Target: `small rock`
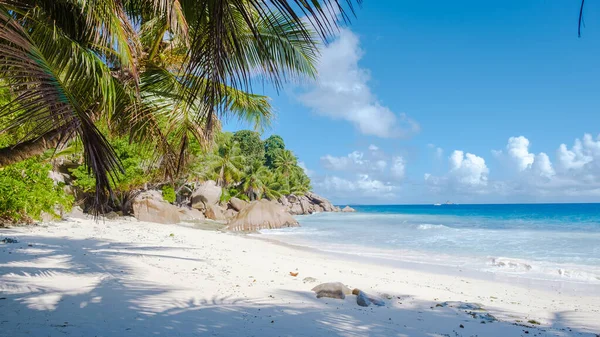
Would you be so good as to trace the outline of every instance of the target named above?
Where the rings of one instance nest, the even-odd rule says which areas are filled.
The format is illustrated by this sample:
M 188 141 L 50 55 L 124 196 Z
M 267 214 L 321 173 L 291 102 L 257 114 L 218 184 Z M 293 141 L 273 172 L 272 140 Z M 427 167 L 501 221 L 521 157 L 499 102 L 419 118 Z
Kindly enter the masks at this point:
M 364 307 L 368 307 L 371 303 L 370 299 L 369 299 L 365 293 L 357 289 L 354 289 L 359 291 L 356 293 L 357 297 L 357 304 L 360 306 Z M 355 293 L 353 290 L 353 294 Z
M 307 277 L 303 279 L 303 282 L 306 283 L 313 283 L 317 282 L 317 279 L 313 277 Z
M 459 327 L 461 328 L 464 328 L 464 325 L 462 324 L 461 323 Z
M 343 284 L 339 282 L 334 282 L 332 283 L 324 283 L 317 286 L 312 289 L 317 295 L 317 298 L 325 297 L 337 299 L 345 299 L 346 294 L 351 294 L 352 292 L 348 287 Z

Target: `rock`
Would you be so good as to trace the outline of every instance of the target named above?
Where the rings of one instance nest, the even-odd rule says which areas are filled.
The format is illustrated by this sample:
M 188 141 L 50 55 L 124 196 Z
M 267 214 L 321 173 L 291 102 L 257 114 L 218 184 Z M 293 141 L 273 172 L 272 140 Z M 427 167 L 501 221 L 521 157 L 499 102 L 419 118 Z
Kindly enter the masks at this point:
M 294 203 L 290 204 L 289 212 L 293 215 L 299 215 L 304 214 L 302 207 L 299 202 L 298 203 Z
M 306 193 L 306 197 L 315 205 L 317 205 L 321 208 L 326 212 L 330 212 L 334 211 L 335 207 L 326 199 L 322 197 L 311 192 L 307 192 L 309 193 Z
M 208 204 L 206 207 L 205 214 L 206 218 L 213 220 L 219 221 L 223 221 L 227 219 L 223 213 L 223 211 L 218 205 Z
M 179 212 L 180 220 L 185 221 L 204 220 L 205 218 L 204 214 L 198 210 L 197 209 L 189 208 L 179 208 L 178 210 Z
M 259 200 L 251 203 L 241 211 L 231 221 L 227 227 L 228 230 L 235 231 L 255 231 L 261 229 L 274 229 L 286 227 L 295 227 L 299 226 L 298 222 L 281 206 L 275 203 L 265 200 Z
M 83 211 L 80 206 L 74 206 L 71 210 L 66 216 L 69 218 L 80 219 L 86 219 L 88 218 L 86 214 Z
M 103 215 L 106 219 L 111 220 L 115 220 L 119 218 L 120 216 L 119 214 L 113 211 L 110 212 Z
M 302 208 L 303 214 L 310 214 L 314 213 L 314 209 L 312 204 L 311 204 L 306 196 L 302 196 L 298 199 L 300 200 L 300 204 Z
M 360 306 L 364 307 L 368 307 L 371 303 L 370 299 L 367 296 L 364 292 L 360 291 L 358 291 L 357 296 L 357 304 Z
M 283 196 L 279 198 L 278 201 L 282 206 L 286 207 L 286 208 L 290 206 L 290 203 L 288 199 L 284 196 Z
M 334 212 L 341 212 L 341 208 L 338 206 L 337 206 L 334 208 Z
M 227 209 L 224 213 L 225 218 L 229 220 L 230 219 L 232 219 L 239 213 L 233 209 Z
M 317 282 L 317 279 L 312 277 L 307 277 L 303 279 L 303 283 L 313 283 Z
M 358 289 L 354 289 L 351 293 L 357 296 L 357 304 L 360 306 L 366 307 L 370 305 L 371 304 L 373 304 L 377 306 L 385 306 L 385 302 L 383 300 L 373 296 L 371 296 Z
M 344 207 L 341 211 L 342 212 L 347 212 L 345 213 L 352 212 L 356 212 L 355 209 L 352 208 L 348 206 Z
M 299 201 L 298 197 L 292 194 L 287 196 L 288 201 L 293 204 L 295 203 L 299 203 Z
M 210 180 L 202 183 L 193 191 L 191 198 L 191 207 L 202 211 L 206 210 L 208 205 L 217 205 L 220 200 L 222 192 L 222 188 L 217 185 L 215 181 Z
M 315 213 L 320 212 L 325 212 L 325 209 L 320 205 L 315 205 L 313 206 L 314 210 Z
M 353 293 L 349 288 L 340 282 L 333 282 L 331 283 L 324 283 L 317 286 L 311 290 L 317 294 L 317 298 L 324 297 L 338 299 L 345 299 L 346 295 Z
M 135 218 L 141 221 L 166 224 L 175 224 L 180 222 L 179 208 L 164 201 L 159 191 L 147 191 L 139 194 L 133 202 L 133 211 Z
M 242 210 L 244 208 L 249 204 L 248 202 L 235 197 L 232 197 L 229 202 L 229 204 L 233 210 L 237 211 L 238 212 Z
M 48 176 L 54 181 L 54 185 L 59 185 L 57 184 L 61 183 L 65 184 L 66 182 L 65 177 L 62 173 L 50 170 Z

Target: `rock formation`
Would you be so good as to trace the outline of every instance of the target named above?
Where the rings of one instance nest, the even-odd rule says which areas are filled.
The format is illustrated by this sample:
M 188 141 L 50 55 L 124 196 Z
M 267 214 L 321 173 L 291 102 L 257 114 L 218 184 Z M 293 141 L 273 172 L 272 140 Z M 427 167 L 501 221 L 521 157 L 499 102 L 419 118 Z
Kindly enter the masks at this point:
M 352 208 L 348 206 L 344 207 L 341 211 L 342 212 L 356 212 L 355 209 Z
M 262 200 L 258 201 L 254 201 L 244 208 L 231 220 L 226 228 L 233 231 L 254 231 L 262 229 L 274 229 L 286 227 L 298 227 L 298 222 L 281 206 L 267 200 Z
M 217 185 L 215 181 L 210 180 L 202 183 L 193 191 L 191 198 L 191 207 L 197 209 L 201 211 L 207 210 L 208 205 L 217 205 L 220 200 L 222 192 L 222 188 Z
M 147 191 L 139 194 L 132 203 L 134 215 L 138 220 L 143 221 L 167 224 L 175 224 L 181 222 L 179 208 L 164 201 L 159 191 Z

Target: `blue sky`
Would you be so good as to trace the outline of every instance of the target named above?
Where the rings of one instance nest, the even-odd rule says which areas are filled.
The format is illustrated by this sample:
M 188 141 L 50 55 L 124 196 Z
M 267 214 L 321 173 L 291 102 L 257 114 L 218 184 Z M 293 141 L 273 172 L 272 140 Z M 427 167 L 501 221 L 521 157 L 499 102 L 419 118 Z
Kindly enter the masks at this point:
M 582 38 L 577 38 L 578 1 L 415 1 L 367 0 L 357 12 L 357 18 L 323 49 L 318 82 L 289 86 L 278 94 L 267 87 L 262 93 L 270 95 L 278 118 L 264 136 L 279 134 L 309 170 L 315 191 L 338 203 L 371 204 L 457 202 L 600 202 L 600 2 L 588 1 Z M 230 122 L 225 129 L 234 130 L 244 127 Z

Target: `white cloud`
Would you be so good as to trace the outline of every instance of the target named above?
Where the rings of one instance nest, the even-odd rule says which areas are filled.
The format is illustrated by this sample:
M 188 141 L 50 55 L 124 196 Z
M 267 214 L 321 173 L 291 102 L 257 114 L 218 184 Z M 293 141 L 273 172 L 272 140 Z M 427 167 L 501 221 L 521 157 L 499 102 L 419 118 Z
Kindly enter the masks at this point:
M 336 40 L 322 49 L 320 61 L 317 66 L 319 77 L 317 83 L 311 90 L 300 96 L 300 100 L 306 105 L 318 113 L 337 119 L 342 119 L 353 123 L 361 133 L 386 138 L 408 136 L 418 132 L 420 128 L 419 124 L 404 114 L 397 115 L 388 108 L 380 103 L 369 87 L 370 74 L 368 70 L 360 67 L 358 63 L 364 54 L 359 45 L 359 39 L 354 33 L 347 29 L 341 29 L 340 33 Z
M 517 137 L 510 137 L 507 146 L 507 150 L 508 154 L 517 165 L 519 170 L 523 171 L 531 167 L 535 159 L 535 155 L 529 152 L 529 140 L 523 136 Z
M 372 151 L 378 151 L 379 149 L 379 147 L 375 146 L 377 145 L 372 144 L 369 146 L 369 150 Z
M 486 164 L 483 158 L 470 153 L 465 153 L 459 150 L 454 150 L 449 159 L 449 170 L 443 177 L 435 176 L 428 173 L 424 174 L 424 179 L 427 185 L 434 191 L 438 193 L 445 191 L 450 191 L 474 193 L 485 193 L 488 182 L 489 169 Z
M 405 176 L 406 160 L 401 156 L 388 156 L 382 150 L 373 151 L 373 145 L 369 146 L 370 151 L 364 152 L 357 150 L 346 155 L 337 157 L 329 154 L 321 157 L 321 165 L 325 170 L 334 172 L 313 179 L 313 185 L 318 193 L 323 193 L 324 196 L 341 200 L 345 200 L 352 195 L 356 198 L 370 197 L 380 200 L 389 200 L 394 196 Z M 357 194 L 348 194 L 350 192 L 357 192 Z
M 355 151 L 344 157 L 335 157 L 330 155 L 326 155 L 321 158 L 321 163 L 326 169 L 338 171 L 351 170 L 356 170 L 364 167 L 367 162 L 363 160 L 364 153 L 359 151 Z
M 520 136 L 516 137 L 509 137 L 506 149 L 506 155 L 511 166 L 528 178 L 534 178 L 541 177 L 548 178 L 554 176 L 555 172 L 552 164 L 547 154 L 542 152 L 537 155 L 529 151 L 530 142 L 525 136 Z M 503 151 L 491 151 L 495 156 L 503 161 L 505 157 Z
M 394 186 L 373 178 L 366 174 L 357 174 L 352 180 L 339 177 L 340 176 L 327 176 L 321 181 L 314 182 L 315 188 L 322 194 L 332 198 L 339 198 L 343 199 L 353 196 L 357 201 L 358 198 L 371 197 L 382 199 L 393 197 Z M 355 193 L 349 196 L 348 193 Z
M 465 153 L 463 151 L 455 150 L 450 157 L 450 170 L 449 175 L 459 183 L 468 186 L 487 186 L 489 170 L 483 158 L 470 153 L 463 154 Z
M 394 178 L 399 179 L 403 179 L 405 175 L 405 162 L 404 158 L 399 156 L 400 157 L 394 157 L 392 161 L 391 173 Z
M 298 164 L 299 167 L 303 169 L 304 173 L 309 177 L 313 177 L 315 173 L 313 170 L 308 169 L 305 163 L 301 161 L 299 161 Z

